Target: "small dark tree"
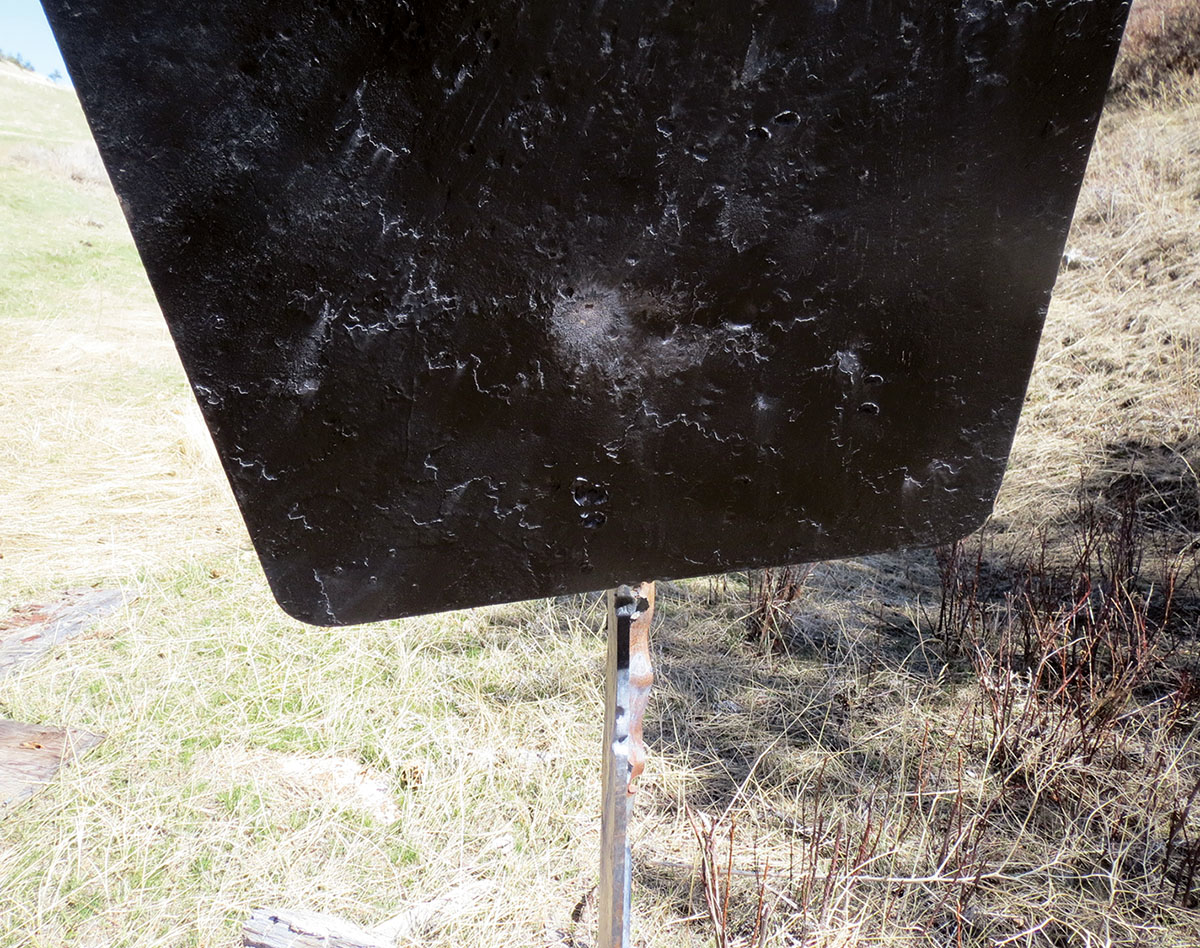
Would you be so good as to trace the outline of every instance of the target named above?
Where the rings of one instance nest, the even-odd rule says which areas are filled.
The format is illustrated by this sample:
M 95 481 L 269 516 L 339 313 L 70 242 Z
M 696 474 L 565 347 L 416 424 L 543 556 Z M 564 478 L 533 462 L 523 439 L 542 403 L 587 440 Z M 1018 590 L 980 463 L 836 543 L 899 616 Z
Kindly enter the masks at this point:
M 14 53 L 10 54 L 0 50 L 0 60 L 6 61 L 11 63 L 26 71 L 32 72 L 35 71 L 31 62 L 26 59 L 19 53 Z

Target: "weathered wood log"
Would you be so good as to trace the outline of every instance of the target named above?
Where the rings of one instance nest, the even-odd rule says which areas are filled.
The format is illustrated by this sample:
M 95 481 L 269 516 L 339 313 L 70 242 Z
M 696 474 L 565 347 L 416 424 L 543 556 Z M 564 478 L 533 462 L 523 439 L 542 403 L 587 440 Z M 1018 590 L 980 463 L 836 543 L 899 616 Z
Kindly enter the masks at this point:
M 103 736 L 80 730 L 33 725 L 0 719 L 0 815 L 32 796 L 46 785 L 63 765 L 87 753 L 103 740 Z
M 473 907 L 479 899 L 493 888 L 493 883 L 476 880 L 457 886 L 434 898 L 416 905 L 371 928 L 365 928 L 333 915 L 293 909 L 254 909 L 243 928 L 243 948 L 393 948 L 400 939 L 411 939 L 436 928 Z
M 98 590 L 81 594 L 72 594 L 56 604 L 30 607 L 26 610 L 0 620 L 0 679 L 34 662 L 56 645 L 78 635 L 99 619 L 114 612 L 125 603 L 124 594 L 118 590 Z
M 475 880 L 453 887 L 442 894 L 424 902 L 419 903 L 374 927 L 374 931 L 395 941 L 405 938 L 411 938 L 431 931 L 445 924 L 455 917 L 466 913 L 494 888 L 494 883 L 486 880 Z
M 247 948 L 393 948 L 394 941 L 335 916 L 301 910 L 255 909 L 243 929 L 243 945 Z

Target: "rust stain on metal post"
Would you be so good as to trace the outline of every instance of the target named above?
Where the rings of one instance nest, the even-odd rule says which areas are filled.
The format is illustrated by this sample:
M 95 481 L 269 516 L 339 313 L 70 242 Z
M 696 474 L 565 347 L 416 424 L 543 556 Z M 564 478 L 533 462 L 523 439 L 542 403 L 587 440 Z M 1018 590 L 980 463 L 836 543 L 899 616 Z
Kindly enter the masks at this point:
M 636 792 L 635 782 L 643 772 L 647 756 L 643 735 L 643 723 L 654 678 L 649 651 L 649 633 L 654 614 L 655 582 L 644 582 L 633 588 L 632 592 L 638 601 L 638 610 L 630 625 L 629 662 L 629 708 L 628 729 L 631 742 L 630 758 L 629 795 Z

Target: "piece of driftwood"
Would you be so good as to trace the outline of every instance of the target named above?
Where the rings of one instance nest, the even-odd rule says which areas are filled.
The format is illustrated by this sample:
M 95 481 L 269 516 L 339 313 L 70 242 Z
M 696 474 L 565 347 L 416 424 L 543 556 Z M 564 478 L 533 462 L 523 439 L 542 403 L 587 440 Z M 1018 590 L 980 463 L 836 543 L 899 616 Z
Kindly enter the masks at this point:
M 247 948 L 393 948 L 394 941 L 335 916 L 301 910 L 255 909 L 243 929 L 243 945 Z
M 62 765 L 86 754 L 103 740 L 103 736 L 80 730 L 26 724 L 0 719 L 0 815 L 4 814 L 45 787 Z
M 243 948 L 392 948 L 399 943 L 413 939 L 431 931 L 469 910 L 495 886 L 491 882 L 476 880 L 456 886 L 439 896 L 416 905 L 371 928 L 365 928 L 333 915 L 293 909 L 254 909 L 243 928 Z
M 54 646 L 79 634 L 97 620 L 114 612 L 124 603 L 124 594 L 118 590 L 97 590 L 78 595 L 68 595 L 60 602 L 42 606 L 35 606 L 0 619 L 0 679 L 34 662 Z

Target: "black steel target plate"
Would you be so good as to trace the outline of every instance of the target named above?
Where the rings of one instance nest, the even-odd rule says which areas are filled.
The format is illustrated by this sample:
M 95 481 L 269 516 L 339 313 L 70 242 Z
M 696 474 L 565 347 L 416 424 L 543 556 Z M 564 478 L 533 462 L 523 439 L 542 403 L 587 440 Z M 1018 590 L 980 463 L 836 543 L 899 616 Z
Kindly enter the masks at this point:
M 272 587 L 286 611 L 311 623 L 340 624 L 609 586 L 628 577 L 665 577 L 930 544 L 964 535 L 987 516 L 999 486 L 1127 7 L 1113 0 L 814 2 L 347 2 L 45 0 L 45 6 Z

